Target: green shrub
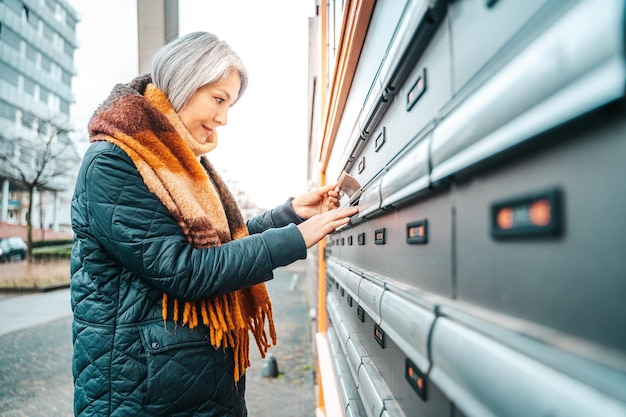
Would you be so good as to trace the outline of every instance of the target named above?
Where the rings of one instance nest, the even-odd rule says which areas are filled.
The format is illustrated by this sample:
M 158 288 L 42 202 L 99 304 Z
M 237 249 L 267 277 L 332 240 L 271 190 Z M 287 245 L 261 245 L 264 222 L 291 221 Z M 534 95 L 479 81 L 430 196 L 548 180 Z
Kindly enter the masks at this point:
M 36 241 L 32 242 L 32 247 L 33 249 L 38 248 L 42 248 L 47 247 L 72 245 L 72 239 L 58 239 L 56 240 L 48 240 Z
M 71 254 L 72 243 L 68 244 L 67 243 L 63 245 L 48 246 L 42 247 L 37 248 L 33 247 L 32 255 L 34 259 L 41 260 L 64 259 L 69 259 Z

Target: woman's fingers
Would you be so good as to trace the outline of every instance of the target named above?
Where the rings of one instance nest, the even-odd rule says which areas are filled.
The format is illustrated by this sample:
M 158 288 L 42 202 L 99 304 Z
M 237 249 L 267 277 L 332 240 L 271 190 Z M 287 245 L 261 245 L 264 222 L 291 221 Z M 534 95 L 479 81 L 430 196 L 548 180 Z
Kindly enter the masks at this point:
M 300 224 L 298 226 L 308 249 L 317 243 L 328 234 L 333 232 L 339 227 L 343 226 L 349 222 L 350 217 L 358 213 L 358 207 L 348 207 L 344 208 L 330 210 L 312 217 Z

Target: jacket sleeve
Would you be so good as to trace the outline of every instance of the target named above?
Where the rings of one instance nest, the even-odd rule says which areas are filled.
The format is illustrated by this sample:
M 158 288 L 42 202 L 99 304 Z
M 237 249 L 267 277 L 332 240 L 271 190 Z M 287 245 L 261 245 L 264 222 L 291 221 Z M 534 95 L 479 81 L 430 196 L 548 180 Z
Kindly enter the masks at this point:
M 297 225 L 304 221 L 304 219 L 297 215 L 292 205 L 293 198 L 289 198 L 285 203 L 271 210 L 269 210 L 247 221 L 247 227 L 250 234 L 260 233 L 271 228 L 282 227 L 292 223 Z
M 113 259 L 137 276 L 147 281 L 162 291 L 178 299 L 186 301 L 204 299 L 247 287 L 271 279 L 273 269 L 306 258 L 306 247 L 300 232 L 294 224 L 272 229 L 213 248 L 193 248 L 187 241 L 181 229 L 158 198 L 150 192 L 129 157 L 119 148 L 113 147 L 94 158 L 88 167 L 85 193 L 91 232 L 99 245 L 107 251 Z

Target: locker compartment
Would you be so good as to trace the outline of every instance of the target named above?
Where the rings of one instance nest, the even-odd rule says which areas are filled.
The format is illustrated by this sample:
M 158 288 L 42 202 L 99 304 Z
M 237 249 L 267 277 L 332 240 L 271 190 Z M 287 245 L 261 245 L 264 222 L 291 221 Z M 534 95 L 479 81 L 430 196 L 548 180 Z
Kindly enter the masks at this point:
M 363 401 L 366 412 L 369 417 L 380 416 L 384 408 L 384 401 L 388 401 L 393 399 L 391 392 L 378 371 L 375 364 L 368 357 L 364 357 L 358 374 L 359 382 L 357 389 Z
M 451 2 L 448 12 L 451 29 L 451 43 L 452 51 L 454 92 L 456 93 L 478 73 L 517 33 L 521 31 L 534 16 L 539 13 L 548 0 L 536 0 L 516 1 L 504 0 L 487 2 L 482 0 L 465 0 Z
M 349 270 L 336 262 L 332 259 L 328 259 L 326 264 L 326 268 L 327 278 L 330 278 L 337 282 L 341 285 L 345 287 L 346 285 L 346 277 L 349 271 Z
M 349 112 L 344 112 L 337 136 L 340 141 L 334 145 L 344 151 L 331 156 L 328 173 L 329 178 L 338 178 L 343 169 L 351 173 L 356 172 L 352 167 L 361 162 L 363 175 L 358 180 L 364 185 L 383 166 L 378 162 L 363 164 L 362 149 L 369 142 L 374 131 L 393 100 L 393 97 L 405 82 L 409 74 L 428 46 L 444 19 L 448 3 L 443 0 L 411 0 L 407 4 L 395 28 L 395 32 L 385 56 L 379 63 L 369 62 L 370 69 L 379 67 L 379 72 L 366 89 L 361 85 L 352 83 L 347 108 Z M 363 101 L 358 117 L 354 118 L 353 110 L 358 106 L 358 98 L 367 90 L 367 96 Z M 360 57 L 355 81 L 359 76 L 359 71 L 367 66 L 366 58 Z M 386 7 L 387 2 L 382 2 L 380 7 Z M 352 98 L 353 90 L 357 99 Z M 373 21 L 369 27 L 375 27 Z M 444 42 L 438 41 L 445 47 Z
M 338 340 L 345 352 L 348 337 L 349 339 L 349 333 L 353 331 L 349 323 L 347 325 L 343 319 L 343 315 L 340 309 L 340 303 L 337 297 L 336 293 L 329 293 L 327 296 L 327 306 L 328 314 L 334 328 Z
M 378 278 L 373 277 L 371 274 L 366 274 L 364 273 L 359 283 L 358 294 L 358 303 L 368 314 L 372 319 L 374 323 L 379 324 L 380 322 L 380 303 L 384 292 L 383 282 Z
M 371 87 L 381 84 L 376 78 L 394 35 L 397 29 L 396 25 L 381 22 L 399 22 L 408 2 L 409 1 L 378 2 L 375 7 L 371 18 L 371 22 L 359 59 L 359 63 L 356 70 L 345 107 L 342 120 L 338 129 L 336 149 L 345 149 L 344 153 L 334 151 L 329 164 L 329 179 L 338 178 L 349 155 L 349 150 L 357 145 L 356 144 L 363 129 L 358 120 L 368 96 L 379 97 L 381 93 L 381 87 Z
M 454 199 L 456 207 L 456 292 L 458 299 L 538 324 L 616 351 L 622 358 L 626 350 L 626 305 L 626 256 L 626 223 L 622 220 L 626 209 L 626 196 L 624 190 L 626 143 L 626 117 L 622 106 L 604 109 L 549 133 L 540 142 L 551 144 L 540 149 L 529 150 L 515 159 L 476 174 L 470 179 L 456 184 Z M 534 203 L 550 206 L 552 211 L 543 210 L 544 228 L 539 217 L 532 218 Z M 597 354 L 597 361 L 611 361 L 611 355 Z M 597 350 L 585 349 L 590 356 Z M 499 229 L 508 229 L 504 237 Z M 528 233 L 529 228 L 541 233 Z M 498 217 L 507 211 L 510 216 Z
M 356 417 L 365 416 L 362 402 L 357 390 L 356 382 L 353 377 L 346 359 L 343 349 L 339 344 L 334 330 L 331 326 L 327 331 L 329 346 L 332 356 L 334 369 L 337 376 L 337 385 L 344 411 L 346 417 L 352 416 Z
M 404 353 L 422 372 L 427 373 L 430 368 L 430 364 L 428 348 L 428 340 L 431 327 L 435 319 L 435 305 L 421 297 L 416 295 L 413 290 L 404 286 L 398 286 L 387 283 L 381 302 L 380 308 L 382 321 L 380 325 L 385 334 L 395 342 Z
M 423 54 L 411 70 L 402 86 L 395 91 L 392 101 L 380 122 L 372 133 L 363 152 L 367 159 L 374 161 L 370 165 L 378 166 L 387 164 L 410 143 L 430 130 L 439 116 L 439 112 L 452 97 L 450 51 L 448 26 L 446 20 L 437 31 Z
M 544 28 L 508 62 L 450 105 L 444 118 L 434 129 L 431 146 L 431 180 L 435 183 L 464 171 L 535 137 L 545 131 L 622 97 L 626 83 L 626 64 L 624 60 L 624 2 L 620 0 L 607 0 L 600 2 L 591 1 L 569 2 L 551 2 L 549 7 L 558 9 L 560 14 Z M 537 6 L 539 2 L 498 1 L 493 10 L 517 7 L 524 10 Z M 484 7 L 480 1 L 454 2 L 454 8 Z M 486 28 L 486 15 L 482 20 L 470 13 L 471 22 Z M 478 41 L 456 29 L 457 35 L 473 43 Z M 454 62 L 454 68 L 463 67 L 462 62 Z M 472 53 L 483 48 L 465 48 Z M 502 24 L 516 26 L 503 19 Z M 489 37 L 499 38 L 489 31 Z M 589 16 L 593 16 L 593 24 L 590 24 Z
M 490 337 L 489 328 L 474 328 L 446 316 L 437 318 L 432 336 L 432 355 L 433 367 L 429 377 L 467 417 L 507 416 L 516 417 L 555 415 L 618 417 L 626 417 L 626 403 L 585 384 L 585 380 L 575 379 L 529 356 L 522 354 L 518 346 L 510 347 Z M 549 357 L 556 361 L 567 361 L 553 352 Z M 618 382 L 617 388 L 625 386 L 623 380 Z M 527 343 L 534 343 L 530 338 Z
M 374 216 L 381 212 L 380 185 L 382 176 L 379 176 L 370 183 L 364 187 L 363 191 L 359 200 L 358 206 L 359 208 L 358 218 L 363 218 L 369 216 Z
M 346 242 L 352 241 L 352 245 L 341 246 L 341 258 L 335 258 L 334 248 L 331 256 L 339 262 L 349 264 L 352 269 L 369 272 L 404 283 L 421 290 L 432 292 L 448 297 L 452 297 L 452 206 L 451 195 L 448 190 L 431 192 L 419 200 L 398 209 L 391 209 L 374 218 L 334 234 L 332 239 L 342 239 Z M 384 239 L 376 239 L 377 235 L 383 235 Z
M 359 271 L 350 270 L 346 276 L 346 290 L 348 294 L 353 298 L 355 304 L 359 304 L 359 288 L 362 277 Z
M 407 358 L 413 366 L 413 349 L 407 345 L 413 341 L 426 344 L 425 340 L 419 341 L 401 333 L 405 331 L 401 324 L 395 322 L 391 319 L 387 322 L 383 321 L 378 328 L 383 331 L 384 347 L 377 341 L 374 332 L 376 325 L 372 317 L 365 313 L 363 322 L 357 321 L 349 336 L 345 353 L 351 376 L 357 378 L 355 382 L 365 407 L 370 409 L 368 416 L 381 412 L 385 415 L 392 416 L 423 417 L 448 415 L 452 406 L 437 386 L 428 380 L 427 370 L 422 371 L 418 366 L 413 367 L 422 377 L 423 390 L 421 395 L 411 384 L 407 366 Z M 387 305 L 387 314 L 389 308 L 394 308 L 397 318 L 403 317 L 408 323 L 408 332 L 413 334 L 417 331 L 421 333 L 424 329 L 416 329 L 410 324 L 415 322 L 412 315 L 416 313 L 419 303 L 414 300 L 405 304 Z M 424 308 L 434 308 L 433 304 L 422 300 Z M 391 332 L 386 323 L 392 323 L 398 328 Z M 407 351 L 401 349 L 397 343 L 399 341 L 403 346 L 408 347 Z M 354 376 L 354 368 L 359 364 L 358 375 Z M 396 297 L 389 299 L 392 304 L 400 298 Z M 419 310 L 418 314 L 429 316 L 425 311 Z M 377 395 L 372 395 L 371 390 L 377 390 Z M 382 299 L 388 294 L 386 290 Z M 405 309 L 409 303 L 411 308 Z
M 447 25 L 441 24 L 433 38 L 402 86 L 395 91 L 381 120 L 364 138 L 360 152 L 353 154 L 353 161 L 349 172 L 362 184 L 366 184 L 375 176 L 400 152 L 423 131 L 427 131 L 432 127 L 440 109 L 451 99 L 449 39 Z
M 381 206 L 385 209 L 392 207 L 399 207 L 405 202 L 427 191 L 430 185 L 429 171 L 430 173 L 429 156 L 428 154 L 430 141 L 430 135 L 426 135 L 425 137 L 412 144 L 391 162 L 381 180 L 380 190 Z

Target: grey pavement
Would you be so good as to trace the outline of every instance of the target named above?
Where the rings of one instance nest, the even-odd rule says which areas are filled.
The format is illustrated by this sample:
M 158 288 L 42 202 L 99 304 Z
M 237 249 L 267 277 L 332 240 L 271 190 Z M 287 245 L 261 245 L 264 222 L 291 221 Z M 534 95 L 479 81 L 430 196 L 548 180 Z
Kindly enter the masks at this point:
M 45 293 L 10 296 L 0 298 L 0 408 L 0 417 L 72 417 L 72 413 L 71 340 L 71 314 L 68 289 Z M 249 417 L 315 417 L 315 366 L 312 349 L 311 330 L 312 322 L 309 315 L 309 300 L 312 283 L 307 283 L 306 274 L 302 262 L 276 270 L 274 280 L 266 283 L 273 302 L 278 344 L 270 349 L 270 353 L 276 358 L 279 372 L 278 378 L 263 377 L 263 360 L 253 342 L 250 351 L 251 366 L 247 372 L 246 395 Z
M 39 293 L 15 296 L 11 296 L 0 299 L 0 316 L 2 319 L 0 322 L 0 336 L 21 329 L 54 321 L 61 318 L 71 316 L 69 288 L 45 293 Z

